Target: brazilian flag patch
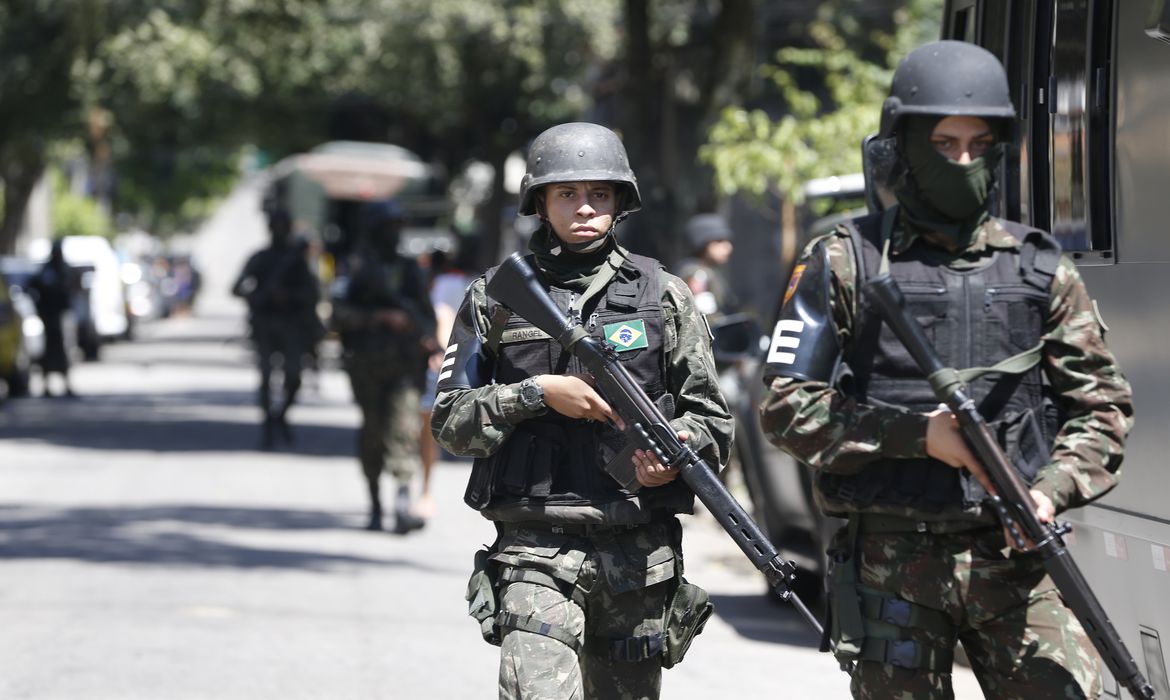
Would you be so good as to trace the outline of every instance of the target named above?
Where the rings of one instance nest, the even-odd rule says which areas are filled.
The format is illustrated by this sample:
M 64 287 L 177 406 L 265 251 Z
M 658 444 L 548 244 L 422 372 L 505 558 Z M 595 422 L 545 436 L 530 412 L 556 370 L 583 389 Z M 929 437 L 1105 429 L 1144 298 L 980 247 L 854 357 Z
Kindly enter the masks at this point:
M 607 342 L 619 352 L 644 348 L 648 346 L 645 327 L 643 321 L 639 319 L 606 325 L 603 329 L 603 334 Z

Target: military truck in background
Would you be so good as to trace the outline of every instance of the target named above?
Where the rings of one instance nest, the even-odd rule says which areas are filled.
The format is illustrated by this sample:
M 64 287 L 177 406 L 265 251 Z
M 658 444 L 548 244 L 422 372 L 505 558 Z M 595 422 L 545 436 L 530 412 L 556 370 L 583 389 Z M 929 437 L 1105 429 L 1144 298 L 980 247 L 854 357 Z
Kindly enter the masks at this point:
M 1166 350 L 1170 335 L 1170 256 L 1165 187 L 1170 176 L 1170 4 L 1163 0 L 1056 0 L 1025 2 L 998 0 L 950 0 L 945 7 L 942 37 L 976 43 L 995 53 L 1006 66 L 1020 123 L 1014 157 L 1005 160 L 999 206 L 1006 216 L 1051 231 L 1076 263 L 1108 326 L 1107 341 L 1135 390 L 1136 424 L 1128 442 L 1119 487 L 1096 503 L 1066 514 L 1074 533 L 1066 541 L 1108 614 L 1160 697 L 1170 697 L 1164 637 L 1170 634 L 1170 503 L 1165 496 L 1170 483 L 1164 460 L 1170 449 L 1170 355 Z M 1123 692 L 1106 672 L 1105 697 L 1121 697 Z
M 365 221 L 365 210 L 369 204 L 393 199 L 400 206 L 406 219 L 399 250 L 402 254 L 414 257 L 436 248 L 449 249 L 453 246 L 451 233 L 444 227 L 450 208 L 445 182 L 436 169 L 409 150 L 393 144 L 349 141 L 335 141 L 323 144 L 306 153 L 289 156 L 273 165 L 264 198 L 265 209 L 280 207 L 288 210 L 294 221 L 294 234 L 304 237 L 310 245 L 311 260 L 323 285 L 323 298 L 329 298 L 328 290 L 337 278 L 347 273 L 349 256 L 359 247 Z

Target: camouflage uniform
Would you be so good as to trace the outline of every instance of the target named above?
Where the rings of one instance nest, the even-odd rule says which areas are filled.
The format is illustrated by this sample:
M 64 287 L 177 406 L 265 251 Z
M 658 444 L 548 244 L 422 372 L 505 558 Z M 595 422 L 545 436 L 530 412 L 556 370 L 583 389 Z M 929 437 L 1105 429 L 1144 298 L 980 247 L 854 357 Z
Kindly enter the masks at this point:
M 660 690 L 661 666 L 654 640 L 662 633 L 665 609 L 682 573 L 679 521 L 650 512 L 636 496 L 613 501 L 580 505 L 505 506 L 481 511 L 502 530 L 495 559 L 501 567 L 501 611 L 513 621 L 504 625 L 499 681 L 501 698 L 657 698 Z M 728 452 L 734 427 L 717 385 L 707 327 L 684 282 L 661 271 L 661 304 L 666 316 L 663 369 L 666 389 L 676 402 L 674 429 L 690 433 L 689 443 L 712 465 L 722 464 Z M 517 427 L 534 416 L 520 401 L 518 384 L 498 384 L 483 376 L 478 386 L 440 390 L 433 411 L 432 428 L 439 443 L 454 454 L 486 458 L 502 448 Z M 491 323 L 483 277 L 471 285 L 452 334 L 453 343 L 463 332 L 484 340 Z M 560 639 L 516 627 L 534 619 L 557 628 Z
M 861 661 L 852 683 L 855 698 L 950 698 L 950 649 L 961 640 L 988 698 L 1092 698 L 1100 692 L 1095 653 L 1076 619 L 1063 604 L 1037 556 L 1005 548 L 1004 535 L 990 513 L 956 508 L 927 514 L 912 504 L 904 507 L 871 507 L 861 516 L 855 551 L 859 586 L 913 602 L 941 620 L 927 629 L 903 626 L 903 630 L 938 656 L 940 671 L 913 670 L 875 661 Z M 1062 255 L 1050 288 L 1042 334 L 1044 374 L 1066 410 L 1066 420 L 1059 426 L 1048 463 L 1040 468 L 1031 487 L 1049 496 L 1058 511 L 1088 503 L 1116 485 L 1124 440 L 1132 424 L 1131 390 L 1104 342 L 1104 326 L 1074 264 Z M 927 416 L 892 407 L 860 403 L 829 383 L 775 376 L 761 407 L 762 426 L 769 439 L 821 473 L 856 474 L 877 460 L 925 459 Z M 828 263 L 827 308 L 841 347 L 848 347 L 859 324 L 856 262 L 845 229 L 841 228 L 809 245 L 788 288 L 786 303 L 801 285 L 817 283 L 800 274 L 818 257 Z M 971 270 L 985 263 L 996 250 L 1016 250 L 1022 244 L 991 218 L 978 229 L 967 248 L 949 259 L 950 269 Z M 914 244 L 916 237 L 897 226 L 891 240 L 891 260 Z M 829 499 L 817 489 L 822 509 L 841 516 L 859 512 L 848 504 Z M 829 552 L 837 557 L 851 546 L 844 528 Z
M 341 333 L 345 367 L 363 417 L 357 440 L 358 455 L 371 497 L 370 529 L 381 529 L 382 505 L 379 484 L 381 472 L 387 471 L 396 479 L 401 501 L 420 460 L 420 393 L 425 371 L 424 339 L 433 335 L 435 320 L 422 277 L 414 261 L 399 255 L 387 262 L 371 251 L 360 259 L 351 278 L 334 304 L 334 324 Z M 404 312 L 410 319 L 409 330 L 396 331 L 379 324 L 375 315 L 392 310 Z M 410 517 L 404 503 L 398 507 L 399 529 L 407 529 L 403 520 Z

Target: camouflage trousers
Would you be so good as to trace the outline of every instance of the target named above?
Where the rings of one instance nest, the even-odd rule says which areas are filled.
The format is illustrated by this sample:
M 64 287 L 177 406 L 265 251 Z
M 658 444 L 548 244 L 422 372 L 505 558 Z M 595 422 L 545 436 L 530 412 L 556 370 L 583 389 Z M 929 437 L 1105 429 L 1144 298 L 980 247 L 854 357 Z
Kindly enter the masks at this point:
M 677 520 L 627 528 L 597 528 L 586 535 L 558 533 L 544 527 L 506 526 L 495 560 L 500 563 L 504 585 L 500 598 L 501 612 L 529 622 L 544 623 L 576 639 L 579 650 L 554 637 L 503 625 L 499 677 L 499 698 L 510 700 L 652 699 L 660 697 L 662 667 L 658 655 L 640 643 L 662 634 L 666 607 L 674 588 L 679 528 Z M 618 647 L 628 655 L 619 659 Z M 639 654 L 624 650 L 639 647 Z
M 921 644 L 948 650 L 961 641 L 985 696 L 999 700 L 1085 699 L 1098 697 L 1101 689 L 1096 652 L 1073 613 L 1065 606 L 1037 556 L 1006 549 L 1002 530 L 986 528 L 966 533 L 937 534 L 927 533 L 862 534 L 858 539 L 859 584 L 943 613 L 954 625 L 950 635 L 911 627 L 903 627 L 903 634 Z M 950 667 L 935 672 L 903 668 L 876 661 L 861 661 L 850 685 L 854 698 L 912 700 L 953 698 Z
M 409 483 L 417 468 L 420 458 L 420 392 L 415 383 L 398 368 L 391 368 L 375 359 L 356 356 L 346 359 L 346 367 L 355 399 L 361 409 L 362 421 L 358 434 L 358 456 L 366 478 L 376 478 L 384 471 L 389 471 L 400 485 Z

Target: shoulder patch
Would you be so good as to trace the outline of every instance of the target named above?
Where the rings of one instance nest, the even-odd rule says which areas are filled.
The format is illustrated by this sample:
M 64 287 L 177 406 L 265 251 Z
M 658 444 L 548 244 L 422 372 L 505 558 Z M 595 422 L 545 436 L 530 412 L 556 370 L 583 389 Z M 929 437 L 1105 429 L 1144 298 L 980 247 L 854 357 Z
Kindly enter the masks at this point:
M 787 304 L 789 300 L 795 292 L 796 290 L 802 275 L 807 266 L 806 264 L 799 264 L 794 269 L 791 276 L 783 298 L 783 304 Z

